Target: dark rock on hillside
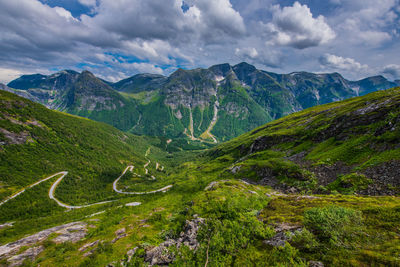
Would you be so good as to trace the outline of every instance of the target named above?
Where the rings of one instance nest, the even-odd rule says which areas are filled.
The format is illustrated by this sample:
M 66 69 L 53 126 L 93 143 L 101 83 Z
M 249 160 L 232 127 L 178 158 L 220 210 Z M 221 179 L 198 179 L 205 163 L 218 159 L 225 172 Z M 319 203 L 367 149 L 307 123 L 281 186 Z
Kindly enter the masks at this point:
M 264 240 L 264 243 L 271 246 L 278 247 L 283 247 L 285 246 L 286 242 L 290 241 L 293 235 L 297 232 L 301 232 L 302 228 L 301 226 L 295 225 L 291 225 L 286 223 L 282 223 L 275 226 L 274 229 L 276 233 L 273 237 L 267 240 Z
M 226 77 L 228 75 L 233 71 L 231 66 L 227 63 L 222 64 L 216 65 L 210 67 L 209 70 L 213 72 L 216 76 L 222 77 Z
M 146 251 L 145 260 L 147 262 L 152 266 L 155 265 L 165 265 L 170 263 L 174 261 L 175 256 L 170 252 L 168 250 L 169 247 L 174 247 L 179 248 L 182 246 L 188 246 L 192 250 L 198 249 L 199 243 L 197 240 L 197 234 L 199 229 L 205 220 L 202 218 L 196 216 L 192 221 L 186 221 L 185 229 L 181 233 L 179 238 L 175 239 L 169 239 L 158 246 L 150 249 Z
M 8 85 L 10 87 L 18 89 L 27 90 L 31 88 L 39 87 L 42 81 L 48 77 L 46 75 L 38 74 L 33 74 L 31 75 L 24 75 L 10 82 Z
M 138 74 L 126 79 L 125 79 L 111 85 L 116 89 L 116 90 L 129 93 L 138 93 L 143 91 L 147 91 L 158 90 L 162 88 L 168 78 L 162 75 L 152 74 Z
M 400 187 L 400 160 L 391 160 L 393 161 L 386 162 L 380 165 L 366 169 L 363 173 L 374 181 L 373 184 L 369 184 L 367 189 L 359 191 L 361 194 L 378 196 L 379 195 L 396 195 Z
M 318 261 L 309 261 L 309 267 L 324 267 L 324 264 L 322 262 Z

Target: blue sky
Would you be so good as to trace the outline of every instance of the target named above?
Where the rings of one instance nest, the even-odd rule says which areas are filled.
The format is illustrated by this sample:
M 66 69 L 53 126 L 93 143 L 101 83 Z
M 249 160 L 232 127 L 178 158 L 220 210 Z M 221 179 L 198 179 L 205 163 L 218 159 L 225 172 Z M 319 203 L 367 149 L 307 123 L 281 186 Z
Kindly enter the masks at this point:
M 116 81 L 138 73 L 148 72 L 167 75 L 180 67 L 189 69 L 227 62 L 233 64 L 245 61 L 265 70 L 281 73 L 297 71 L 326 72 L 339 72 L 349 79 L 359 79 L 367 76 L 382 75 L 391 80 L 400 79 L 400 0 L 328 0 L 324 1 L 310 0 L 289 1 L 284 0 L 127 0 L 0 0 L 0 82 L 6 83 L 22 74 L 39 73 L 48 74 L 58 70 L 67 69 L 81 70 L 88 69 L 100 77 L 112 81 Z

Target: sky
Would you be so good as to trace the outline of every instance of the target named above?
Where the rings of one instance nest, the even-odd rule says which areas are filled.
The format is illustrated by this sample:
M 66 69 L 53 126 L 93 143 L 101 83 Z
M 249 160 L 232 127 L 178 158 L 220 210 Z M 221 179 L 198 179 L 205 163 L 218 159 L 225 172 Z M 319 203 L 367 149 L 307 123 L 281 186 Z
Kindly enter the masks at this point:
M 99 77 L 114 82 L 138 73 L 155 73 L 168 75 L 177 69 L 206 68 L 214 64 L 229 63 L 233 65 L 245 61 L 261 69 L 279 73 L 288 73 L 296 71 L 323 72 L 338 72 L 348 79 L 355 80 L 374 75 L 382 75 L 391 80 L 400 79 L 400 0 L 301 0 L 297 1 L 279 0 L 51 0 L 0 0 L 0 82 L 6 83 L 22 75 L 35 73 L 50 74 L 64 69 L 89 70 Z

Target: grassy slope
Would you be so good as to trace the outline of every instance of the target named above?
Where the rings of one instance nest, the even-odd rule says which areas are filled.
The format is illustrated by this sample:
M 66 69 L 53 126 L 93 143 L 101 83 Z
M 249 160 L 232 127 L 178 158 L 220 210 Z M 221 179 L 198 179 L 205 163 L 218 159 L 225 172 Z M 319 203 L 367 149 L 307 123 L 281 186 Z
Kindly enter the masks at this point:
M 52 173 L 64 170 L 70 171 L 71 177 L 78 175 L 91 178 L 99 176 L 108 177 L 115 177 L 127 163 L 138 162 L 140 165 L 144 161 L 139 153 L 145 148 L 139 149 L 142 145 L 141 138 L 128 134 L 123 133 L 108 125 L 69 115 L 49 110 L 44 107 L 6 92 L 0 92 L 1 110 L 0 127 L 10 132 L 17 134 L 25 133 L 29 136 L 23 144 L 9 144 L 2 146 L 0 154 L 1 160 L 0 172 L 4 185 L 2 189 L 2 198 L 14 191 Z M 7 142 L 9 141 L 3 134 L 1 140 Z M 30 124 L 29 121 L 35 121 L 38 125 Z
M 3 144 L 0 149 L 0 174 L 1 180 L 0 199 L 4 199 L 20 189 L 52 174 L 62 171 L 69 171 L 68 175 L 58 187 L 56 193 L 57 197 L 68 204 L 80 204 L 91 203 L 103 200 L 115 199 L 121 197 L 112 191 L 111 182 L 117 178 L 125 167 L 131 164 L 141 170 L 147 161 L 144 155 L 147 149 L 151 146 L 151 152 L 148 158 L 152 161 L 148 168 L 155 173 L 156 161 L 167 167 L 177 163 L 167 158 L 161 147 L 161 142 L 156 138 L 134 136 L 128 133 L 124 133 L 108 125 L 50 110 L 40 105 L 6 92 L 0 91 L 0 128 L 16 135 L 26 135 L 25 139 L 19 144 L 9 144 L 10 140 L 4 134 L 0 132 L 0 140 Z M 27 219 L 50 215 L 53 210 L 62 210 L 49 200 L 45 188 L 55 181 L 55 178 L 24 193 L 0 207 L 0 222 L 21 219 Z M 152 188 L 158 188 L 168 182 L 161 179 L 148 187 Z M 160 177 L 164 177 L 165 173 L 157 173 Z M 26 212 L 27 206 L 30 212 Z
M 323 167 L 337 169 L 337 174 L 349 175 L 353 173 L 362 174 L 369 173 L 383 164 L 390 162 L 397 164 L 400 159 L 400 150 L 398 142 L 400 134 L 399 120 L 400 108 L 400 87 L 384 91 L 376 92 L 368 95 L 339 102 L 311 108 L 272 122 L 212 149 L 208 154 L 210 158 L 217 162 L 226 162 L 225 167 L 241 166 L 241 170 L 235 175 L 240 178 L 246 178 L 257 181 L 263 177 L 262 171 L 269 169 L 279 180 L 291 185 L 295 185 L 305 190 L 318 190 L 317 186 L 322 184 L 333 190 L 345 190 L 320 181 L 317 170 Z M 393 186 L 389 185 L 391 192 L 400 192 L 395 180 Z M 363 188 L 352 188 L 356 191 Z M 338 165 L 346 166 L 339 169 Z M 373 181 L 379 183 L 383 181 Z M 327 188 L 318 188 L 324 190 Z
M 270 189 L 237 181 L 227 169 L 236 161 L 247 154 L 251 145 L 262 136 L 271 136 L 275 138 L 274 145 L 279 144 L 274 149 L 262 147 L 247 160 L 267 164 L 269 159 L 274 159 L 281 169 L 289 169 L 294 166 L 282 164 L 284 153 L 290 151 L 294 153 L 304 150 L 308 152 L 316 149 L 323 140 L 310 142 L 313 131 L 318 137 L 323 129 L 323 121 L 328 122 L 336 118 L 328 113 L 335 112 L 339 116 L 366 106 L 370 106 L 383 101 L 391 110 L 395 110 L 391 103 L 398 103 L 399 89 L 394 89 L 389 91 L 376 93 L 367 96 L 311 109 L 268 124 L 256 130 L 215 148 L 191 161 L 175 167 L 167 177 L 175 183 L 172 190 L 164 194 L 128 197 L 107 205 L 68 212 L 67 217 L 61 209 L 54 209 L 52 214 L 45 217 L 32 216 L 30 230 L 25 229 L 29 220 L 18 220 L 14 227 L 0 230 L 0 243 L 14 240 L 24 234 L 68 221 L 77 220 L 89 221 L 83 216 L 106 209 L 106 213 L 95 216 L 99 221 L 89 222 L 97 227 L 90 229 L 87 238 L 75 244 L 57 245 L 45 241 L 46 250 L 40 254 L 35 263 L 44 266 L 64 265 L 69 266 L 103 266 L 111 262 L 116 262 L 124 258 L 127 250 L 136 246 L 140 247 L 132 260 L 132 266 L 142 266 L 144 250 L 165 240 L 166 236 L 173 237 L 179 236 L 185 222 L 195 214 L 207 219 L 207 223 L 199 233 L 200 249 L 195 253 L 183 249 L 175 265 L 203 266 L 207 255 L 209 256 L 208 266 L 294 266 L 306 266 L 309 260 L 319 260 L 329 265 L 360 266 L 398 266 L 400 247 L 398 222 L 400 218 L 400 202 L 398 197 L 362 197 L 343 195 L 320 195 L 315 198 L 272 194 Z M 274 236 L 272 226 L 283 222 L 303 226 L 312 234 L 298 237 L 284 248 L 272 248 L 261 241 Z M 332 219 L 343 218 L 349 214 L 360 215 L 359 224 L 341 228 L 334 225 L 328 225 L 325 234 L 315 231 L 316 227 L 325 222 L 317 213 L 324 214 L 323 207 L 332 205 L 346 208 L 342 213 L 331 213 Z M 104 240 L 104 244 L 96 246 L 95 254 L 84 258 L 78 249 L 83 245 L 96 240 Z M 123 227 L 127 229 L 128 236 L 113 244 L 109 242 L 115 237 L 114 231 Z M 309 224 L 311 207 L 317 207 L 315 218 L 320 219 L 322 223 Z M 121 207 L 121 202 L 140 201 L 143 205 L 133 208 Z M 230 179 L 219 183 L 209 190 L 203 190 L 210 182 L 222 179 Z M 330 143 L 329 150 L 338 149 L 346 142 L 338 143 Z M 334 154 L 344 162 L 348 154 L 338 152 Z M 304 131 L 304 122 L 319 127 Z M 291 140 L 282 137 L 294 135 L 300 144 L 296 144 Z M 360 150 L 353 149 L 353 156 L 360 155 Z M 162 153 L 155 150 L 154 154 L 162 159 Z M 359 166 L 367 162 L 360 157 Z M 37 190 L 46 191 L 47 184 Z M 385 159 L 377 152 L 372 155 Z M 394 144 L 399 141 L 385 140 Z M 353 137 L 346 139 L 352 143 Z M 124 183 L 129 186 L 129 182 L 125 179 Z M 394 138 L 399 134 L 394 131 Z

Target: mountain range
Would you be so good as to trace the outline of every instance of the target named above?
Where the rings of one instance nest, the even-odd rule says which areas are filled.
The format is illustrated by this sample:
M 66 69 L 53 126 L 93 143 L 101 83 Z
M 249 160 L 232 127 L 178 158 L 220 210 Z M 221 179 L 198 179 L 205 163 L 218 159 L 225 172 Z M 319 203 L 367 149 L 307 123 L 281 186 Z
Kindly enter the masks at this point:
M 48 76 L 39 74 L 24 75 L 6 85 L 1 85 L 0 89 L 10 91 L 51 108 L 110 124 L 121 130 L 141 135 L 162 136 L 175 139 L 182 138 L 209 143 L 215 143 L 225 141 L 244 133 L 267 122 L 313 106 L 328 103 L 366 94 L 374 91 L 387 89 L 398 85 L 399 81 L 392 82 L 381 76 L 375 76 L 356 81 L 350 81 L 342 77 L 339 73 L 319 74 L 304 72 L 295 72 L 288 74 L 278 74 L 258 69 L 244 62 L 233 66 L 226 64 L 214 65 L 207 69 L 200 68 L 191 70 L 179 69 L 167 77 L 153 74 L 138 74 L 115 83 L 108 82 L 98 78 L 88 71 L 80 73 L 70 70 L 61 71 Z

